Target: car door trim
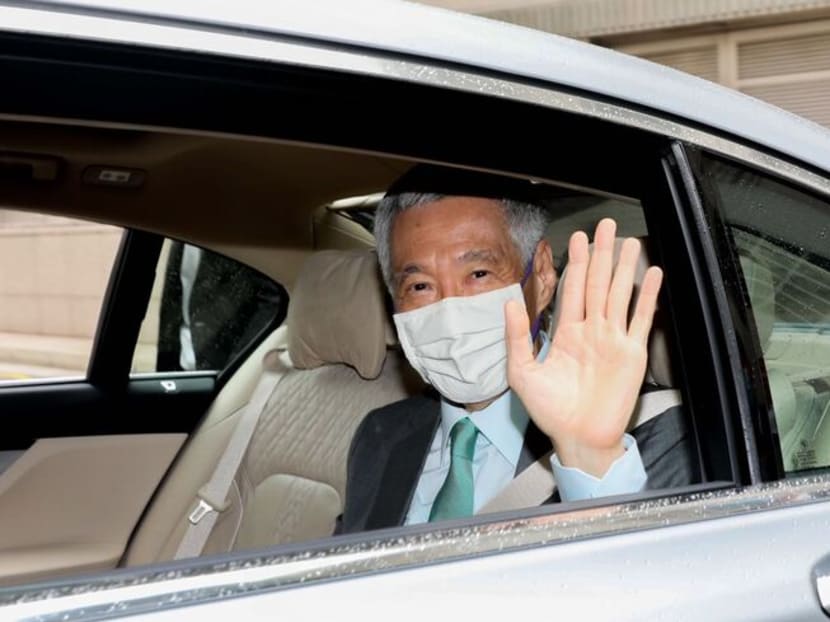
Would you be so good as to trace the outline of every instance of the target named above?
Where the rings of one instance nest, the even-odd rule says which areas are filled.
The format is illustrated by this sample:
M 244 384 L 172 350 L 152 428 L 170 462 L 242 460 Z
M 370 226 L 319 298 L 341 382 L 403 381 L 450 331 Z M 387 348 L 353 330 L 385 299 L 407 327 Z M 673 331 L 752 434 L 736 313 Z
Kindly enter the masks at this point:
M 155 276 L 155 269 L 164 239 L 155 234 L 132 229 L 125 229 L 120 249 L 113 268 L 103 302 L 90 358 L 87 377 L 90 383 L 97 386 L 122 388 L 127 382 L 140 329 L 150 298 Z
M 316 546 L 301 544 L 248 553 L 236 553 L 161 564 L 149 568 L 127 569 L 93 577 L 20 588 L 0 588 L 0 612 L 21 619 L 36 619 L 42 622 L 100 620 L 182 606 L 189 606 L 323 582 L 525 549 L 566 543 L 602 536 L 610 536 L 817 503 L 830 503 L 830 474 L 821 474 L 753 486 L 738 490 L 726 485 L 718 490 L 706 489 L 679 495 L 600 506 L 596 502 L 578 504 L 578 508 L 552 513 L 550 506 L 474 519 L 474 525 L 464 520 L 450 521 L 436 529 L 435 524 L 393 529 L 323 540 Z
M 712 237 L 710 221 L 707 217 L 694 174 L 683 143 L 675 142 L 671 148 L 672 159 L 677 169 L 678 181 L 683 186 L 682 191 L 687 201 L 688 219 L 680 217 L 687 247 L 697 246 L 700 257 L 696 263 L 706 272 L 698 285 L 698 291 L 702 291 L 705 281 L 711 291 L 710 302 L 717 316 L 717 320 L 706 318 L 712 324 L 708 330 L 714 331 L 716 325 L 722 329 L 720 337 L 725 354 L 724 364 L 730 368 L 727 374 L 719 374 L 719 394 L 730 394 L 734 401 L 734 409 L 722 409 L 727 413 L 735 411 L 740 420 L 740 425 L 733 426 L 741 436 L 744 462 L 749 484 L 763 481 L 754 432 L 754 424 L 745 388 L 739 379 L 743 378 L 741 356 L 735 332 L 729 329 L 733 321 L 727 304 L 728 296 L 717 251 Z M 734 379 L 730 386 L 726 388 L 729 378 Z

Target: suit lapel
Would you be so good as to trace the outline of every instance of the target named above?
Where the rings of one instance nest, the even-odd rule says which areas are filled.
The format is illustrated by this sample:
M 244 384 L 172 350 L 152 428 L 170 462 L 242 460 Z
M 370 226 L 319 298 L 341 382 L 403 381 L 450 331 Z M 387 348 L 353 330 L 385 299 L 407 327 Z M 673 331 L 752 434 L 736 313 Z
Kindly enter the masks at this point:
M 547 436 L 530 420 L 525 435 L 524 442 L 517 465 L 515 475 L 519 474 L 550 451 L 552 446 Z
M 409 404 L 404 418 L 393 423 L 390 419 L 389 441 L 382 444 L 388 449 L 381 458 L 386 463 L 371 465 L 381 478 L 376 489 L 375 501 L 366 521 L 365 529 L 379 529 L 403 524 L 434 437 L 440 425 L 440 401 L 431 399 L 420 399 Z M 550 441 L 531 420 L 528 424 L 521 453 L 517 465 L 516 476 L 551 450 Z
M 424 400 L 418 403 L 420 407 L 407 415 L 405 428 L 397 438 L 389 444 L 385 468 L 376 467 L 382 474 L 372 510 L 367 518 L 366 529 L 373 529 L 401 525 L 403 524 L 434 436 L 440 425 L 440 402 L 433 400 Z

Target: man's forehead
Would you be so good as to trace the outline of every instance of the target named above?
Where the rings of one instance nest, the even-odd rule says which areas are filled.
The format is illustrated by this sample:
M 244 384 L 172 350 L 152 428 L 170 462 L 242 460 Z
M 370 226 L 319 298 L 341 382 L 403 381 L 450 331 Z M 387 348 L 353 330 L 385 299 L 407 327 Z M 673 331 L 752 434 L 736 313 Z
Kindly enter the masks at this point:
M 478 261 L 495 261 L 503 257 L 503 253 L 501 248 L 474 248 L 460 253 L 456 258 L 459 262 Z
M 453 197 L 440 202 L 413 208 L 409 218 L 403 218 L 397 223 L 392 245 L 393 261 L 396 269 L 408 273 L 420 271 L 421 266 L 439 256 L 457 263 L 480 261 L 496 263 L 511 259 L 513 244 L 507 224 L 497 203 L 490 200 L 465 197 Z
M 472 248 L 467 245 L 460 243 L 451 248 L 446 248 L 448 258 L 458 263 L 481 262 L 496 263 L 506 258 L 507 256 L 503 245 L 496 245 L 484 247 L 476 247 Z M 412 259 L 406 266 L 407 272 L 410 266 L 418 266 L 417 259 Z

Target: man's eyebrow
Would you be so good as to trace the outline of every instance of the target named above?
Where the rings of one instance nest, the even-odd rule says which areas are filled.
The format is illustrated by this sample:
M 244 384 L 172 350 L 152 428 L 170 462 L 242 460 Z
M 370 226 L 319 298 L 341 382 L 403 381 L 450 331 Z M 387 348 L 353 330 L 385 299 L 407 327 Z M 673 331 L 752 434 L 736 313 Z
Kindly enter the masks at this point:
M 421 273 L 424 271 L 420 265 L 413 263 L 409 263 L 404 266 L 401 270 L 397 271 L 394 275 L 394 279 L 395 283 L 400 284 L 405 277 L 415 274 Z
M 498 263 L 499 255 L 491 249 L 474 249 L 465 252 L 457 258 L 457 261 L 461 263 L 468 263 L 478 261 L 483 261 L 489 263 Z

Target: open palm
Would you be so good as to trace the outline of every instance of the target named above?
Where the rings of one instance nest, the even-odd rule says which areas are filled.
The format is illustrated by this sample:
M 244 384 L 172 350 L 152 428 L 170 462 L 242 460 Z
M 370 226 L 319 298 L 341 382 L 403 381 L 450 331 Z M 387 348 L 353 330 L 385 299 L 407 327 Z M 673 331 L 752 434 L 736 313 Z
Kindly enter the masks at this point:
M 601 477 L 613 461 L 623 453 L 622 439 L 637 400 L 647 361 L 647 343 L 662 277 L 660 268 L 651 268 L 646 272 L 634 313 L 630 321 L 628 312 L 640 246 L 636 239 L 627 239 L 623 244 L 617 268 L 612 267 L 616 226 L 613 220 L 605 219 L 598 224 L 595 234 L 593 254 L 589 252 L 588 238 L 581 232 L 572 235 L 569 247 L 568 273 L 563 285 L 562 312 L 547 357 L 541 363 L 535 360 L 530 343 L 527 312 L 521 304 L 510 302 L 506 307 L 508 366 L 508 380 L 536 424 L 551 440 L 562 463 Z

